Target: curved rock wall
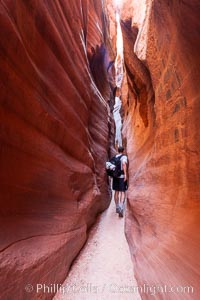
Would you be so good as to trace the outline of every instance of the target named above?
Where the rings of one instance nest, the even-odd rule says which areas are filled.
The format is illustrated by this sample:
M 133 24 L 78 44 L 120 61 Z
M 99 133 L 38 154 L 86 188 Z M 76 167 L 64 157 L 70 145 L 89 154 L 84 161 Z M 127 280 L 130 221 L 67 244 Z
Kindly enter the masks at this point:
M 152 5 L 152 1 L 141 1 L 141 5 L 146 7 L 146 19 L 138 18 L 138 1 L 133 10 L 133 18 L 129 18 L 130 9 L 124 7 L 122 25 L 124 40 L 125 61 L 129 91 L 127 99 L 123 99 L 124 107 L 124 136 L 126 140 L 130 164 L 130 186 L 128 194 L 128 212 L 126 222 L 126 233 L 134 262 L 138 284 L 178 286 L 190 286 L 194 287 L 194 293 L 181 292 L 156 294 L 155 299 L 199 299 L 199 287 L 200 267 L 198 257 L 200 242 L 199 228 L 200 224 L 200 182 L 199 154 L 200 136 L 199 132 L 200 96 L 200 88 L 199 84 L 200 74 L 199 64 L 200 38 L 199 30 L 200 26 L 199 12 L 200 6 L 198 1 L 161 1 L 155 0 Z M 148 293 L 142 293 L 143 300 L 151 297 Z
M 109 139 L 110 123 L 108 102 L 110 98 L 112 83 L 108 85 L 107 70 L 111 79 L 113 74 L 109 56 L 110 50 L 105 16 L 101 2 L 92 1 L 40 1 L 36 0 L 24 1 L 15 1 L 3 0 L 0 5 L 0 24 L 1 28 L 0 51 L 1 104 L 0 109 L 1 124 L 0 129 L 1 145 L 0 149 L 1 237 L 0 241 L 1 291 L 1 299 L 36 299 L 39 295 L 26 293 L 24 286 L 28 284 L 44 283 L 48 285 L 62 282 L 67 274 L 70 264 L 86 240 L 87 229 L 94 221 L 97 214 L 109 205 L 109 194 L 106 175 L 103 168 L 109 149 Z M 42 299 L 51 298 L 52 294 L 45 293 Z

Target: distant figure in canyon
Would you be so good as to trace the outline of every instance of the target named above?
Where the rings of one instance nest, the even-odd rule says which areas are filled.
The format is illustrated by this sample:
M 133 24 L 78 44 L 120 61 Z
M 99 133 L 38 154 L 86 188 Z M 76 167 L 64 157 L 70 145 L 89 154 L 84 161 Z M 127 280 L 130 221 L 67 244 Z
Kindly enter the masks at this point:
M 120 157 L 121 165 L 121 175 L 117 177 L 113 177 L 113 182 L 112 187 L 115 192 L 114 197 L 115 202 L 116 206 L 116 213 L 118 213 L 120 217 L 123 217 L 124 203 L 125 203 L 126 191 L 128 188 L 128 159 L 127 155 L 125 155 L 123 146 L 122 148 L 120 145 L 118 148 L 118 154 L 114 157 Z

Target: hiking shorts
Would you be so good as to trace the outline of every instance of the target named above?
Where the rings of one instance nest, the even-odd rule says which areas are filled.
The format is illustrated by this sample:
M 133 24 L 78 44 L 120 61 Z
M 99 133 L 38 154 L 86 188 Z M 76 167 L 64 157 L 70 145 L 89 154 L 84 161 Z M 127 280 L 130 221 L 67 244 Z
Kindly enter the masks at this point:
M 123 191 L 123 192 L 127 190 L 128 188 L 128 182 L 123 180 L 125 179 L 123 178 L 115 178 L 114 176 L 113 180 L 112 189 L 116 191 Z

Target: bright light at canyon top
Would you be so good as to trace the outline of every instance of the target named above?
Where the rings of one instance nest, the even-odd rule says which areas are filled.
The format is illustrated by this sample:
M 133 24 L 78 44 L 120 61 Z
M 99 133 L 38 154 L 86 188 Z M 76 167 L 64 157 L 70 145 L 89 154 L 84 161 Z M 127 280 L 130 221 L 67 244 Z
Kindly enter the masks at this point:
M 117 50 L 117 54 L 115 62 L 116 78 L 116 86 L 120 88 L 121 88 L 123 77 L 123 40 L 121 28 L 120 21 L 120 13 L 118 9 L 116 12 L 117 34 L 116 45 Z
M 121 1 L 117 1 L 115 0 L 116 8 L 116 16 L 115 14 L 116 20 L 117 31 L 116 40 L 116 47 L 117 53 L 115 61 L 115 79 L 117 88 L 118 88 L 116 92 L 114 110 L 113 112 L 116 130 L 115 133 L 115 145 L 122 146 L 122 136 L 121 131 L 122 127 L 122 123 L 120 111 L 121 107 L 121 101 L 120 97 L 122 84 L 123 80 L 123 66 L 124 62 L 123 49 L 123 39 L 120 21 L 120 7 Z
M 113 0 L 114 6 L 119 9 L 121 8 L 123 1 L 124 0 Z

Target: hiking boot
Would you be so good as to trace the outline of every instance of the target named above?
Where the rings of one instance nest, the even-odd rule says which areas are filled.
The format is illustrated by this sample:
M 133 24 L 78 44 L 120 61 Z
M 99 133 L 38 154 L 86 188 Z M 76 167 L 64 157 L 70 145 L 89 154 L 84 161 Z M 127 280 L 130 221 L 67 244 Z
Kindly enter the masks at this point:
M 123 218 L 124 213 L 123 206 L 124 205 L 120 205 L 119 207 L 119 211 L 118 214 L 119 212 L 119 217 L 122 218 Z
M 119 211 L 119 217 L 123 218 L 123 208 L 120 208 Z

